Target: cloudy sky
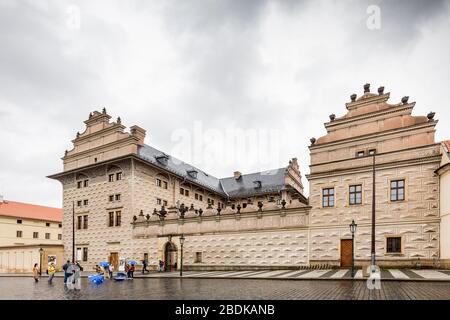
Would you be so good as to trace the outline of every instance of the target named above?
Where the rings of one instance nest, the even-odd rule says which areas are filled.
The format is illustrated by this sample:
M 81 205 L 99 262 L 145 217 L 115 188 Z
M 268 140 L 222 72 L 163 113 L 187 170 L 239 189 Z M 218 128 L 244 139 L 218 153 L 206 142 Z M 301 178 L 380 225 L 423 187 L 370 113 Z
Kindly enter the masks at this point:
M 230 176 L 236 170 L 246 173 L 285 166 L 292 157 L 298 157 L 303 175 L 309 171 L 308 147 L 310 138 L 325 135 L 323 124 L 331 113 L 342 116 L 351 93 L 361 94 L 365 82 L 371 83 L 373 92 L 382 84 L 391 95 L 391 103 L 397 103 L 405 95 L 417 102 L 414 115 L 424 115 L 434 110 L 438 119 L 437 140 L 450 139 L 449 103 L 446 97 L 450 82 L 450 1 L 225 1 L 131 1 L 80 1 L 0 0 L 0 193 L 7 199 L 56 206 L 61 206 L 61 185 L 45 176 L 62 171 L 63 150 L 69 149 L 77 131 L 82 131 L 89 112 L 105 107 L 115 119 L 118 115 L 127 127 L 137 124 L 147 130 L 146 143 L 182 159 L 217 177 Z

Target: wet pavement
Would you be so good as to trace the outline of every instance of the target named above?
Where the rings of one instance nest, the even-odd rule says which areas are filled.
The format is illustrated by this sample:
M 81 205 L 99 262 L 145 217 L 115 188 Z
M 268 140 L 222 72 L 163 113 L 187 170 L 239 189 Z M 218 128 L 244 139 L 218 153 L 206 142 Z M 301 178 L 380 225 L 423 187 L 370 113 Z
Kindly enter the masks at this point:
M 62 278 L 55 278 L 50 286 L 44 276 L 37 284 L 31 277 L 0 277 L 0 299 L 44 299 L 49 300 L 122 299 L 141 300 L 145 299 L 160 300 L 182 300 L 187 299 L 202 300 L 221 299 L 226 300 L 257 299 L 271 300 L 300 299 L 311 300 L 309 299 L 346 300 L 356 299 L 365 300 L 416 300 L 441 299 L 450 300 L 450 282 L 439 282 L 391 281 L 381 282 L 381 290 L 368 290 L 365 281 L 339 280 L 330 280 L 326 281 L 314 280 L 293 281 L 287 280 L 237 279 L 197 279 L 157 278 L 137 279 L 118 282 L 107 280 L 99 285 L 92 284 L 85 278 L 81 279 L 81 290 L 77 291 L 65 289 Z

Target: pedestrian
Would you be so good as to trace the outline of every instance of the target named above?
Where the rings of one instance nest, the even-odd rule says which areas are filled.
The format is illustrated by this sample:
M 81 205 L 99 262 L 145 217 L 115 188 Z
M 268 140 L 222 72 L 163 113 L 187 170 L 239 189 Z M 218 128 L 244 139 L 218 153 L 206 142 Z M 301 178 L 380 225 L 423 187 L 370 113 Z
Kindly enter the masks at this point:
M 113 279 L 113 274 L 114 266 L 111 264 L 109 268 L 109 275 L 110 279 Z
M 67 260 L 67 261 L 63 266 L 62 268 L 64 273 L 64 284 L 68 283 L 67 282 L 67 280 L 70 275 L 67 271 L 70 265 L 70 260 Z
M 163 261 L 161 260 L 159 260 L 159 270 L 157 271 L 162 272 L 163 270 Z
M 165 266 L 165 261 L 162 261 L 162 271 L 166 271 Z
M 111 273 L 110 271 L 110 267 L 109 264 L 106 264 L 104 267 L 105 273 L 105 277 L 110 277 Z
M 130 267 L 129 263 L 128 265 L 127 263 L 125 266 L 125 271 L 127 275 L 127 278 L 131 278 Z
M 38 263 L 35 263 L 32 271 L 33 273 L 33 277 L 35 281 L 36 284 L 39 280 L 39 272 Z
M 49 263 L 51 264 L 48 267 L 47 272 L 49 277 L 48 278 L 48 283 L 50 283 L 51 284 L 56 271 L 55 266 L 53 263 Z
M 132 280 L 134 277 L 135 265 L 133 264 L 131 264 L 130 269 L 130 273 Z
M 80 270 L 81 271 L 83 271 L 83 268 L 80 264 L 78 260 L 76 263 L 76 264 Z
M 149 272 L 149 270 L 147 270 L 147 265 L 148 263 L 146 259 L 145 259 L 141 262 L 143 262 L 142 274 L 146 273 L 145 272 L 145 271 Z

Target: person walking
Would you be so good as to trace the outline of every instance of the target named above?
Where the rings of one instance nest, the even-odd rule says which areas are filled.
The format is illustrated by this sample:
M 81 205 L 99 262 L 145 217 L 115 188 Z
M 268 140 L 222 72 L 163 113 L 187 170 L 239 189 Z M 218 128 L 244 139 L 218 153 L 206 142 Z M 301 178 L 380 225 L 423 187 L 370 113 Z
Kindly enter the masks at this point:
M 68 269 L 70 265 L 70 260 L 67 260 L 67 261 L 63 266 L 62 268 L 64 273 L 64 285 L 65 283 L 66 285 L 68 277 L 72 274 L 70 274 L 68 273 Z
M 130 267 L 130 265 L 126 263 L 125 267 L 125 271 L 127 275 L 127 278 L 131 278 Z
M 109 268 L 109 275 L 110 279 L 113 279 L 113 274 L 114 266 L 111 264 Z
M 39 280 L 39 272 L 38 263 L 35 263 L 33 268 L 32 270 L 33 274 L 33 278 L 34 278 L 36 284 Z
M 110 266 L 109 264 L 104 266 L 105 273 L 105 277 L 111 277 Z
M 148 263 L 146 259 L 144 259 L 143 262 L 142 274 L 146 273 L 145 272 L 145 271 L 149 272 L 149 270 L 147 270 L 147 267 Z
M 133 280 L 134 277 L 135 265 L 133 264 L 131 264 L 129 271 L 130 269 L 130 276 Z
M 48 267 L 47 271 L 48 273 L 48 283 L 50 283 L 51 284 L 56 271 L 55 267 L 53 263 L 51 263 Z

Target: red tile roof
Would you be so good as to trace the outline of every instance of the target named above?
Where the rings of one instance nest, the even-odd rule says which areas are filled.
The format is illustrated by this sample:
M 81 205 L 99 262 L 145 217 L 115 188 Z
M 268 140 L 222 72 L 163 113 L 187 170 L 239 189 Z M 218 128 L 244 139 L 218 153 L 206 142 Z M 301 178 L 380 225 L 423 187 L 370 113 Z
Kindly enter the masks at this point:
M 450 153 L 450 140 L 445 140 L 447 141 L 443 141 L 443 142 L 447 149 L 447 152 Z
M 62 222 L 62 209 L 30 204 L 12 201 L 7 200 L 3 200 L 3 202 L 0 202 L 0 216 L 5 216 L 21 218 L 28 219 L 41 220 L 58 222 Z

